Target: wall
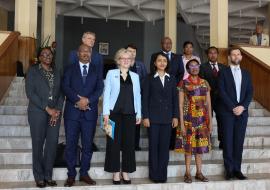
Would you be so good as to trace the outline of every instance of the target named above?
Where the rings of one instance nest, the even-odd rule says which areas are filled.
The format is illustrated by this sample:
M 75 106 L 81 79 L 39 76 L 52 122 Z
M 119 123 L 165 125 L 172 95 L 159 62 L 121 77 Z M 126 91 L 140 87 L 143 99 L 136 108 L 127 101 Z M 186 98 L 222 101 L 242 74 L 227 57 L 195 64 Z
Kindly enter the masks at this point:
M 71 49 L 72 50 L 77 49 L 81 42 L 81 37 L 84 31 L 91 31 L 95 32 L 97 36 L 96 39 L 96 44 L 94 48 L 96 51 L 98 48 L 98 42 L 109 42 L 109 55 L 104 57 L 104 59 L 113 59 L 115 52 L 120 48 L 125 46 L 129 43 L 135 43 L 138 48 L 138 58 L 142 60 L 143 54 L 143 22 L 130 22 L 129 27 L 127 27 L 127 21 L 108 20 L 106 24 L 105 20 L 84 18 L 83 20 L 83 24 L 81 24 L 81 18 L 75 17 L 64 17 L 64 49 L 63 53 L 64 59 L 64 65 L 66 65 L 68 60 L 68 56 Z

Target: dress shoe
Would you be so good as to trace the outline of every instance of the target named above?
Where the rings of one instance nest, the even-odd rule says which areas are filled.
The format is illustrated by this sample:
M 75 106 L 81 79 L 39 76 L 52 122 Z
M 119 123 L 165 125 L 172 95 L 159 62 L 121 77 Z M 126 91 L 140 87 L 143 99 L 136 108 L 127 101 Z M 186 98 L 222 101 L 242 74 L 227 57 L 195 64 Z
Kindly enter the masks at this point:
M 95 182 L 92 178 L 91 180 L 91 177 L 87 175 L 88 176 L 80 176 L 80 179 L 79 180 L 86 183 L 90 185 L 96 185 L 96 180 Z
M 55 180 L 45 180 L 45 183 L 49 186 L 54 187 L 52 186 L 57 186 L 57 184 Z
M 232 180 L 234 178 L 234 174 L 231 172 L 226 172 L 225 177 L 226 180 Z
M 43 188 L 47 187 L 46 186 L 46 183 L 42 180 L 40 181 L 36 181 L 36 187 Z
M 75 178 L 71 177 L 68 177 L 64 185 L 66 187 L 70 187 L 74 185 L 75 183 Z
M 121 172 L 122 181 L 123 179 L 123 184 L 131 184 L 131 180 L 130 179 L 128 180 L 124 179 L 123 174 Z
M 242 180 L 246 180 L 247 178 L 248 177 L 244 176 L 242 172 L 234 172 L 234 175 L 237 179 Z

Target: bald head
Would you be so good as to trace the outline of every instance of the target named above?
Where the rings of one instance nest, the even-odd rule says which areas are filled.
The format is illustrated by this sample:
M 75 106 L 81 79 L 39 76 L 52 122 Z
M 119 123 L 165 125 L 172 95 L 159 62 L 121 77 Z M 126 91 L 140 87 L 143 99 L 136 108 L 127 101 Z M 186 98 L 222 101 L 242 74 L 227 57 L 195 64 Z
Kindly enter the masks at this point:
M 163 51 L 167 52 L 171 51 L 172 47 L 172 41 L 170 37 L 165 37 L 161 39 L 161 46 Z
M 92 54 L 92 49 L 88 46 L 85 44 L 81 44 L 78 49 L 77 56 L 78 54 L 79 60 L 82 63 L 88 63 L 90 62 L 91 52 Z

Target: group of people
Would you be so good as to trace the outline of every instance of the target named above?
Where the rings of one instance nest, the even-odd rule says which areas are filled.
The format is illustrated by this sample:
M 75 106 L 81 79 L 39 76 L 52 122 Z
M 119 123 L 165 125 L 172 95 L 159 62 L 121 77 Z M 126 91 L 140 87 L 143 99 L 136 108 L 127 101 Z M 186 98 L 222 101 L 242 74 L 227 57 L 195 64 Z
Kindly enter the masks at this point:
M 106 150 L 104 170 L 113 174 L 112 181 L 115 185 L 132 183 L 128 173 L 136 172 L 135 150 L 141 150 L 139 145 L 140 127 L 144 126 L 148 129 L 149 149 L 149 179 L 155 183 L 165 183 L 167 179 L 167 171 L 169 160 L 169 151 L 174 150 L 185 154 L 186 171 L 184 177 L 186 183 L 192 183 L 190 167 L 192 156 L 195 155 L 196 167 L 196 179 L 205 182 L 209 179 L 202 174 L 202 154 L 207 153 L 211 150 L 212 115 L 215 111 L 218 127 L 218 136 L 223 154 L 225 170 L 225 178 L 229 180 L 235 178 L 246 179 L 241 170 L 243 146 L 248 117 L 248 107 L 252 99 L 252 83 L 248 72 L 240 68 L 242 58 L 240 49 L 234 48 L 229 50 L 230 65 L 226 66 L 217 62 L 218 58 L 218 48 L 210 47 L 207 52 L 209 60 L 205 63 L 200 63 L 200 57 L 193 55 L 193 42 L 185 42 L 183 46 L 183 55 L 174 54 L 171 50 L 173 41 L 168 37 L 164 37 L 161 41 L 161 51 L 151 55 L 150 74 L 148 74 L 145 65 L 140 61 L 136 60 L 136 46 L 132 43 L 118 50 L 115 55 L 116 69 L 109 70 L 103 83 L 103 60 L 101 55 L 92 49 L 94 45 L 96 36 L 91 32 L 85 32 L 82 37 L 82 42 L 77 51 L 72 51 L 70 55 L 70 64 L 65 70 L 62 78 L 53 63 L 53 55 L 50 48 L 42 48 L 39 57 L 39 63 L 30 67 L 26 79 L 26 93 L 29 100 L 28 113 L 28 119 L 31 131 L 33 155 L 33 172 L 37 187 L 56 186 L 57 182 L 52 179 L 53 168 L 58 140 L 60 123 L 63 114 L 66 142 L 65 157 L 68 171 L 65 186 L 72 187 L 75 183 L 76 171 L 77 147 L 80 136 L 81 140 L 82 151 L 79 180 L 91 185 L 97 184 L 88 174 L 93 152 L 93 142 L 97 123 L 99 98 L 103 93 L 103 106 L 102 113 L 105 126 L 112 120 L 115 124 L 114 139 L 106 135 Z M 64 112 L 61 111 L 65 100 Z M 180 147 L 178 142 L 182 139 Z

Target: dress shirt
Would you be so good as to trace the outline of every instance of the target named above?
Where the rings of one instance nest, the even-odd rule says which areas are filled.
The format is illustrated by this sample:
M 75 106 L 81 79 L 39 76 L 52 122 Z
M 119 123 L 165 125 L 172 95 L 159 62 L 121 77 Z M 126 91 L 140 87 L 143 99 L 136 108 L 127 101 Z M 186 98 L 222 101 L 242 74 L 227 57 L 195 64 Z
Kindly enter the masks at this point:
M 84 64 L 80 62 L 79 61 L 81 73 L 82 77 L 83 75 L 83 71 L 84 67 L 82 66 L 86 65 L 87 66 L 86 69 L 88 74 L 89 67 L 89 63 Z
M 170 76 L 168 73 L 166 73 L 162 76 L 161 77 L 157 71 L 156 74 L 155 73 L 154 78 L 158 77 L 158 75 L 160 79 L 163 86 L 164 88 L 165 82 L 165 76 L 171 77 Z
M 240 102 L 241 88 L 242 79 L 242 75 L 241 70 L 239 65 L 230 65 L 231 71 L 232 71 L 235 84 L 237 97 L 237 101 Z

